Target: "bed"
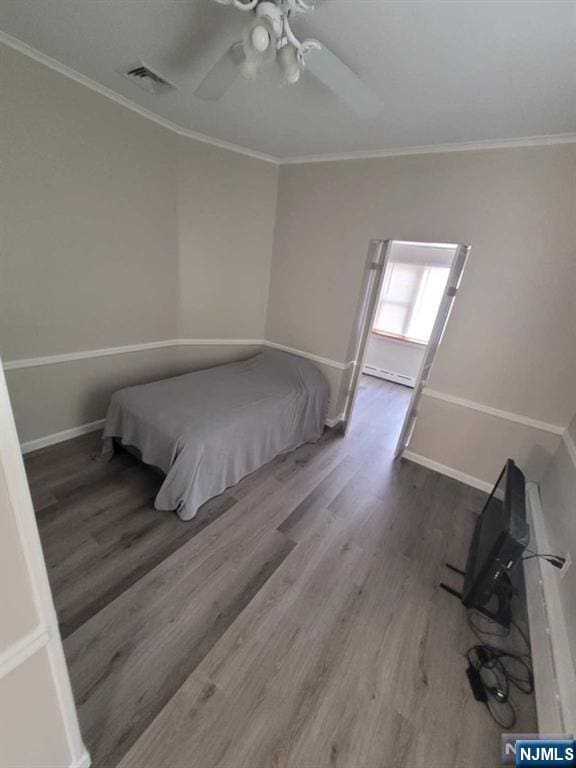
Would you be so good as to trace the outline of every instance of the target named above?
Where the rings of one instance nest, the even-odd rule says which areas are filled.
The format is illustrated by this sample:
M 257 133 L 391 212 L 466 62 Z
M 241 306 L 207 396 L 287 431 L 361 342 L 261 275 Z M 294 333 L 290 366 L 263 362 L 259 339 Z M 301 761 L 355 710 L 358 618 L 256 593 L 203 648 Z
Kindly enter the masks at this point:
M 161 470 L 165 478 L 155 500 L 157 510 L 175 510 L 182 520 L 191 520 L 204 502 L 220 493 L 280 454 L 294 449 L 303 443 L 316 441 L 322 435 L 328 407 L 329 389 L 326 379 L 316 366 L 307 359 L 270 349 L 248 360 L 199 371 L 152 383 L 121 389 L 112 396 L 104 427 L 102 456 L 106 461 L 113 457 L 115 439 L 124 446 L 136 449 L 143 462 Z

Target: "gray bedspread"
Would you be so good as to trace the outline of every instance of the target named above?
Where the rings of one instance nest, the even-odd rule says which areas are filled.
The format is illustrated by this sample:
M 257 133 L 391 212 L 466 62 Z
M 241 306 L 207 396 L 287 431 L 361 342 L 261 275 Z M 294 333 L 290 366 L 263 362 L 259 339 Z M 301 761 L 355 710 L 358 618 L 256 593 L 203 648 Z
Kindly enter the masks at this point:
M 166 477 L 155 500 L 157 510 L 175 510 L 184 521 L 193 518 L 201 505 L 281 453 L 289 451 L 306 442 L 315 441 L 321 436 L 328 408 L 329 387 L 322 373 L 308 360 L 278 351 L 265 351 L 246 361 L 229 364 L 152 383 L 123 389 L 113 394 L 107 415 L 103 439 L 103 458 L 111 458 L 113 454 L 113 438 L 138 449 L 144 462 L 162 470 Z

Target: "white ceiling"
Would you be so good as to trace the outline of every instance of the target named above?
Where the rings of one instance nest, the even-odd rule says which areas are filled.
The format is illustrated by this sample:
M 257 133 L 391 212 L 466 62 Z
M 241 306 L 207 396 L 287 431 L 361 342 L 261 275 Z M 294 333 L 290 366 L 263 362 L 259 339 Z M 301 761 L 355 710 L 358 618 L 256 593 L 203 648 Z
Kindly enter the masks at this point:
M 0 29 L 49 56 L 179 126 L 282 159 L 311 155 L 390 150 L 416 146 L 481 141 L 576 132 L 576 0 L 323 0 L 313 13 L 300 17 L 293 27 L 303 36 L 319 38 L 369 84 L 382 100 L 382 113 L 376 118 L 358 119 L 308 72 L 296 86 L 278 87 L 272 70 L 255 83 L 238 78 L 232 90 L 218 103 L 204 102 L 192 95 L 195 88 L 228 45 L 240 38 L 247 14 L 209 0 L 0 0 Z M 117 73 L 140 59 L 178 86 L 178 91 L 152 96 Z

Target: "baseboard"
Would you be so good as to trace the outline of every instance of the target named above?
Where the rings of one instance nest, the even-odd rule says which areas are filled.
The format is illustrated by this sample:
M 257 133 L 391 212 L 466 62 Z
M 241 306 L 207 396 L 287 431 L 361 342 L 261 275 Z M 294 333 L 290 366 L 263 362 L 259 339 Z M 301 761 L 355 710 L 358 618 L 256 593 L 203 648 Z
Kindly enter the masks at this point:
M 367 364 L 365 364 L 363 368 L 363 373 L 369 375 L 414 388 L 416 381 L 414 377 L 411 377 Z
M 343 421 L 344 417 L 344 413 L 340 414 L 336 417 L 332 418 L 326 418 L 325 423 L 326 427 L 333 428 Z
M 403 450 L 402 457 L 413 462 L 470 486 L 489 493 L 492 490 L 493 484 L 462 472 L 452 467 L 440 463 L 421 455 L 408 450 Z
M 24 454 L 68 440 L 103 428 L 105 422 L 104 418 L 96 421 L 77 426 L 72 428 L 48 435 L 22 443 L 21 444 L 21 451 Z
M 95 421 L 35 439 L 27 442 L 21 443 L 21 451 L 24 454 L 71 439 L 102 429 L 105 423 L 105 419 Z M 333 418 L 326 418 L 325 423 L 327 427 L 332 428 L 339 424 L 343 420 L 344 414 L 341 414 Z
M 85 749 L 81 756 L 71 764 L 70 768 L 90 768 L 91 764 L 91 757 L 88 751 Z

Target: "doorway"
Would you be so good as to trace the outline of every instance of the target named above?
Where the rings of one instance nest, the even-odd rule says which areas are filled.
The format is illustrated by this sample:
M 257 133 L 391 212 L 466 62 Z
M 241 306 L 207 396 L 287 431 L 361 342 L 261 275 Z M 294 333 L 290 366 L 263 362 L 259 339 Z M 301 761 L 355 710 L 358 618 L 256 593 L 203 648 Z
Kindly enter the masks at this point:
M 390 419 L 402 425 L 395 430 L 397 436 L 394 453 L 398 458 L 410 442 L 418 414 L 418 407 L 446 327 L 462 276 L 470 247 L 465 244 L 391 240 L 372 240 L 369 248 L 359 309 L 357 314 L 352 348 L 354 362 L 342 430 L 347 432 L 357 410 L 359 392 L 377 389 L 376 379 L 389 390 L 401 387 L 404 391 L 401 396 L 393 398 L 398 405 L 395 413 L 390 413 Z

